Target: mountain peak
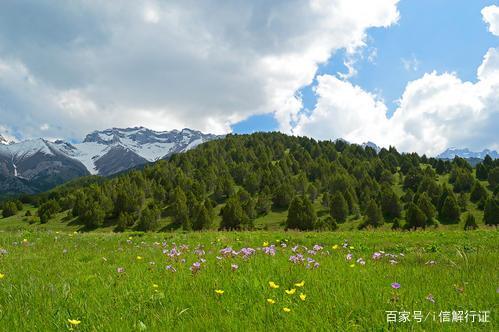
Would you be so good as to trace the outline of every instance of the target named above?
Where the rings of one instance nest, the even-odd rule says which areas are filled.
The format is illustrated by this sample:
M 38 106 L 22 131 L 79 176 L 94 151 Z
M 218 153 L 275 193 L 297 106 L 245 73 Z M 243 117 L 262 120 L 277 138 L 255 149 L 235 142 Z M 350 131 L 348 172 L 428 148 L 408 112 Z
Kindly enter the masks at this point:
M 472 151 L 468 148 L 450 147 L 438 155 L 437 154 L 437 158 L 442 159 L 452 159 L 456 156 L 463 158 L 473 158 L 484 159 L 487 154 L 494 159 L 499 159 L 499 153 L 496 151 L 488 149 L 483 150 L 478 152 Z
M 8 144 L 7 140 L 0 134 L 0 144 Z

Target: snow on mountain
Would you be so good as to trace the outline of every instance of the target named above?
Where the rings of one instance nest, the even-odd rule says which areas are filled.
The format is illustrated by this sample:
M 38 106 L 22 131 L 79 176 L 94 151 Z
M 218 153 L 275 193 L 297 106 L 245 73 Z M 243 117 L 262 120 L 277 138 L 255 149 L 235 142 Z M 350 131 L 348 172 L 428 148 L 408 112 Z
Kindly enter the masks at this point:
M 87 135 L 82 143 L 74 144 L 74 149 L 67 152 L 69 156 L 80 161 L 87 169 L 92 174 L 98 174 L 107 175 L 142 164 L 146 162 L 152 162 L 166 158 L 172 154 L 187 151 L 202 143 L 222 137 L 210 134 L 204 134 L 198 131 L 188 129 L 168 131 L 155 131 L 142 127 L 137 127 L 133 128 L 113 128 L 101 131 L 95 131 Z M 107 171 L 102 172 L 102 162 L 107 155 L 106 161 L 112 153 L 115 165 L 111 170 L 106 166 Z M 116 159 L 122 158 L 119 163 L 116 163 Z
M 461 149 L 452 147 L 437 155 L 437 158 L 444 159 L 452 159 L 456 156 L 463 158 L 473 158 L 484 159 L 487 154 L 494 159 L 498 159 L 499 155 L 497 151 L 486 149 L 482 151 L 478 152 L 471 151 L 467 148 Z
M 2 145 L 8 144 L 8 142 L 0 133 L 0 145 L 4 144 Z

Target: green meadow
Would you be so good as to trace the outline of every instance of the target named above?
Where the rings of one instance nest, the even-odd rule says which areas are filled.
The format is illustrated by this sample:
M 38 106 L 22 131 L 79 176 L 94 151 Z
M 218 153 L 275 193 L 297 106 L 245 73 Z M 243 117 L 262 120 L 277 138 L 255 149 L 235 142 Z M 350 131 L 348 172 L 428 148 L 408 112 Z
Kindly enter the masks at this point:
M 498 268 L 499 237 L 497 230 L 483 229 L 475 231 L 438 231 L 394 232 L 390 231 L 290 232 L 283 231 L 156 233 L 69 232 L 65 231 L 26 229 L 0 232 L 0 330 L 5 331 L 259 331 L 279 330 L 298 331 L 444 331 L 497 330 Z M 387 315 L 395 313 L 397 322 L 407 314 L 410 321 L 387 323 Z

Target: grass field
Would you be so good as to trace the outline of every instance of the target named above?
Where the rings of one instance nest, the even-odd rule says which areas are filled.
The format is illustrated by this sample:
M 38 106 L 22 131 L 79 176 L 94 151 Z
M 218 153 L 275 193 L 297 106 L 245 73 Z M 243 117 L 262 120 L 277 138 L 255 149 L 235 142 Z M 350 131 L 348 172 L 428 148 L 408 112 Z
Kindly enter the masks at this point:
M 378 231 L 319 233 L 303 233 L 282 231 L 177 233 L 83 233 L 21 230 L 0 233 L 0 331 L 61 331 L 71 329 L 85 331 L 252 331 L 277 330 L 300 331 L 385 331 L 390 330 L 463 331 L 476 330 L 493 331 L 498 329 L 496 317 L 499 281 L 498 260 L 499 238 L 497 230 L 400 232 Z M 454 311 L 468 311 L 469 322 L 441 322 L 439 314 Z M 387 324 L 387 311 L 410 312 L 410 323 Z M 471 322 L 473 311 L 490 311 L 488 322 Z M 420 311 L 426 321 L 419 323 L 413 320 L 414 311 Z M 268 285 L 271 281 L 280 286 L 274 289 Z M 284 292 L 294 289 L 294 295 Z M 296 263 L 289 260 L 293 255 Z

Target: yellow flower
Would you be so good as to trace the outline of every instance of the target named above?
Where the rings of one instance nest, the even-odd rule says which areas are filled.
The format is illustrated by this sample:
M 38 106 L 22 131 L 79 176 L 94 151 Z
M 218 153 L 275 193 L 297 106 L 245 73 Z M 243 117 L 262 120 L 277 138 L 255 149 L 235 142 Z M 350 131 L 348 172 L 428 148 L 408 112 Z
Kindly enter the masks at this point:
M 302 301 L 305 301 L 307 296 L 305 295 L 307 294 L 300 293 L 300 295 L 299 296 Z
M 81 322 L 80 320 L 74 319 L 68 319 L 68 321 L 70 324 L 75 326 L 80 324 Z
M 267 298 L 267 302 L 270 304 L 274 304 L 277 302 L 274 300 L 269 298 L 268 300 Z
M 0 273 L 0 279 L 2 279 L 6 276 L 4 274 Z
M 136 258 L 137 260 L 141 260 L 144 258 L 140 256 L 137 256 Z
M 157 288 L 160 286 L 156 284 L 153 284 L 152 286 L 153 288 Z
M 78 232 L 76 231 L 74 231 L 73 234 L 78 234 Z
M 336 244 L 332 246 L 333 251 L 334 250 L 338 249 L 338 245 Z
M 351 268 L 355 267 L 355 264 L 351 264 L 350 266 Z
M 283 310 L 284 312 L 288 313 L 292 310 L 290 308 L 284 307 Z
M 353 250 L 354 248 L 355 250 L 354 246 L 350 246 L 349 249 Z
M 295 283 L 294 286 L 299 287 L 303 287 L 305 282 L 303 281 L 299 282 L 301 283 Z
M 24 244 L 25 243 L 29 241 L 27 239 L 23 239 Z
M 128 236 L 128 240 L 132 240 L 134 238 L 130 236 L 129 238 Z
M 263 247 L 266 247 L 270 244 L 266 241 L 264 242 L 263 243 Z
M 293 295 L 296 291 L 296 289 L 292 288 L 294 289 L 286 290 L 285 289 L 286 294 L 291 295 Z
M 216 294 L 221 296 L 222 295 L 224 294 L 224 290 L 217 289 L 216 291 L 215 289 L 215 292 Z
M 270 288 L 275 289 L 280 288 L 278 287 L 280 286 L 272 281 L 270 281 L 269 284 Z

